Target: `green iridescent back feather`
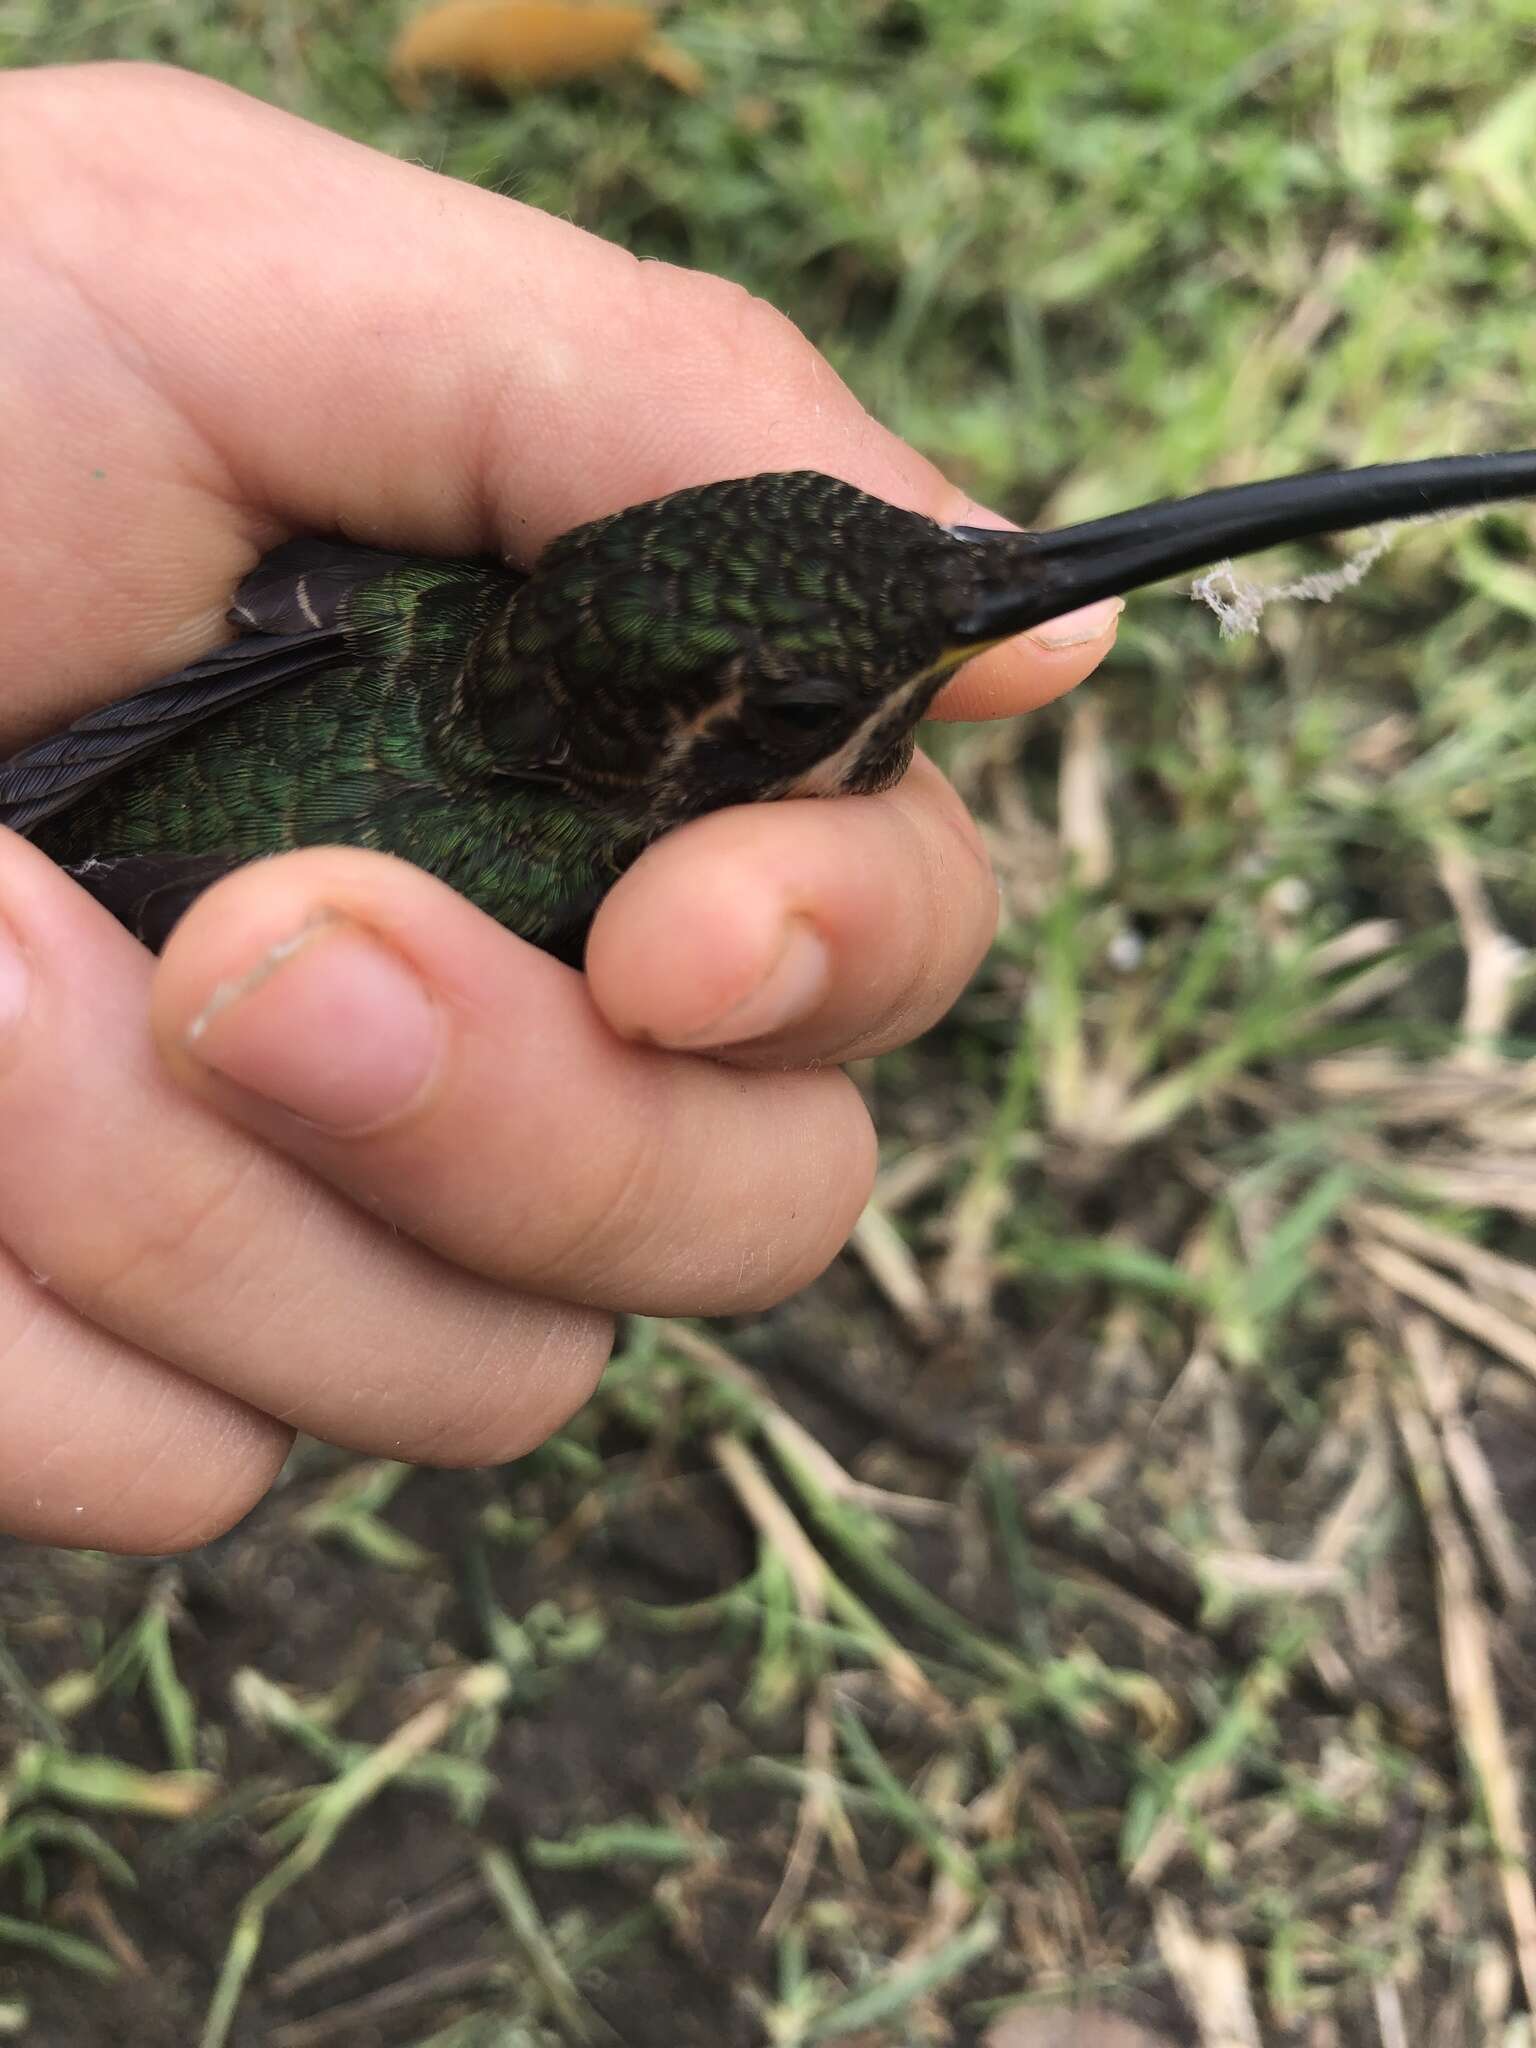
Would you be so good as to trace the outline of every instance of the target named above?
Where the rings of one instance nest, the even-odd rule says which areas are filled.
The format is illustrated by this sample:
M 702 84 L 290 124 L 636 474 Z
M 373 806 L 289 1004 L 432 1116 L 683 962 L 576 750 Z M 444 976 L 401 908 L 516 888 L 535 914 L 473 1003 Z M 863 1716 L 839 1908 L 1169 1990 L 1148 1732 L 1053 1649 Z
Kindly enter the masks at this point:
M 124 703 L 102 706 L 0 765 L 0 822 L 30 833 L 152 945 L 200 890 L 244 860 L 332 840 L 388 851 L 433 871 L 520 934 L 573 958 L 604 890 L 658 832 L 716 807 L 766 799 L 875 791 L 893 784 L 910 759 L 914 729 L 958 660 L 1067 608 L 1236 553 L 1350 524 L 1536 492 L 1536 450 L 1274 480 L 1148 506 L 1046 535 L 944 527 L 819 473 L 768 474 L 698 486 L 582 526 L 552 543 L 526 577 L 493 562 L 427 562 L 329 542 L 292 542 L 272 551 L 242 584 L 230 616 L 241 637 Z
M 237 863 L 302 847 L 341 842 L 390 853 L 434 872 L 503 924 L 547 945 L 593 904 L 616 874 L 612 828 L 561 793 L 503 778 L 462 702 L 466 663 L 488 623 L 503 616 L 521 580 L 478 563 L 420 562 L 359 588 L 347 603 L 347 654 L 319 670 L 214 716 L 117 776 L 32 834 L 41 848 L 66 867 L 136 855 L 228 855 Z
M 975 595 L 974 551 L 942 528 L 827 477 L 806 472 L 702 486 L 600 520 L 553 541 L 528 576 L 489 561 L 418 561 L 325 542 L 286 544 L 247 577 L 230 617 L 245 637 L 122 706 L 105 710 L 11 764 L 12 788 L 42 819 L 23 828 L 153 945 L 200 890 L 242 861 L 337 841 L 391 853 L 430 870 L 523 937 L 574 959 L 601 895 L 659 831 L 714 807 L 777 796 L 886 787 L 907 764 L 915 722 L 936 688 L 949 617 Z

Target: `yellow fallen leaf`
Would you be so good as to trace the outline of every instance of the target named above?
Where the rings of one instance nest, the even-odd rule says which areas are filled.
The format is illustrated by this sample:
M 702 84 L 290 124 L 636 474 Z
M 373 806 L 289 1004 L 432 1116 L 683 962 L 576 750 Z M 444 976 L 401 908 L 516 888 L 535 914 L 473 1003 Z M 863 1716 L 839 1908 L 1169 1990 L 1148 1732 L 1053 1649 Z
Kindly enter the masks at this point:
M 689 53 L 660 37 L 654 37 L 636 52 L 637 62 L 676 91 L 687 96 L 697 96 L 705 89 L 706 75 L 702 65 Z
M 654 37 L 655 19 L 649 8 L 638 6 L 586 4 L 579 0 L 448 0 L 413 17 L 402 29 L 391 52 L 390 71 L 405 94 L 424 73 L 445 73 L 465 83 L 508 88 L 534 88 L 585 78 L 640 54 Z

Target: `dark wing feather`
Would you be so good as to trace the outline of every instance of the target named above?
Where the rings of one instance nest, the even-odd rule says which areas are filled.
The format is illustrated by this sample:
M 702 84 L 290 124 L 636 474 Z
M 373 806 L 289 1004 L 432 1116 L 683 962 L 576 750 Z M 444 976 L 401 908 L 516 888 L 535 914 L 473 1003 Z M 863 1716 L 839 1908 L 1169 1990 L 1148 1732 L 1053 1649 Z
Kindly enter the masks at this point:
M 247 632 L 284 636 L 333 631 L 343 626 L 343 602 L 356 588 L 411 564 L 414 558 L 346 543 L 321 540 L 296 540 L 281 545 L 265 555 L 238 587 L 227 618 Z
M 241 584 L 228 616 L 242 631 L 241 637 L 125 701 L 104 706 L 0 763 L 0 823 L 23 832 L 64 809 L 111 776 L 212 715 L 322 668 L 344 651 L 344 601 L 351 592 L 401 567 L 410 558 L 337 543 L 297 540 L 272 551 Z
M 87 714 L 63 731 L 38 742 L 0 764 L 0 823 L 23 832 L 67 807 L 114 774 L 215 713 L 314 670 L 335 658 L 340 644 L 337 635 L 307 636 L 278 640 L 238 641 L 134 697 Z
M 158 952 L 182 915 L 205 889 L 246 863 L 234 856 L 154 853 L 84 862 L 66 871 L 153 952 Z

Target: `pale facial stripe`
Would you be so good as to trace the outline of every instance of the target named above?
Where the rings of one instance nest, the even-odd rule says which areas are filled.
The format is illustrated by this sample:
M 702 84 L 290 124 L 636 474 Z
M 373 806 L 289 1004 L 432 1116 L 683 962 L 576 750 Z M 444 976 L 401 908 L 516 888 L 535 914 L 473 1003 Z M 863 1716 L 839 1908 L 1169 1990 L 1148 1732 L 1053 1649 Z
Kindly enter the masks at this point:
M 896 694 L 880 702 L 838 750 L 788 782 L 779 793 L 791 797 L 824 797 L 838 794 L 877 733 L 889 723 L 894 723 L 935 679 L 955 669 L 976 650 L 966 649 L 943 655 L 939 661 L 909 679 Z

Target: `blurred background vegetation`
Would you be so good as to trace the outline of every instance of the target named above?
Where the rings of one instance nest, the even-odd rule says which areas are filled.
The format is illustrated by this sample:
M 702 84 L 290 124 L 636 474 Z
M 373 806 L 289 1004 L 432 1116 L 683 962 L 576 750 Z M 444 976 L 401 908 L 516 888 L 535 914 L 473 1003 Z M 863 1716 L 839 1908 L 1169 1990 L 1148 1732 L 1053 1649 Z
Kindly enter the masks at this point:
M 947 1024 L 867 1075 L 886 1147 L 880 1191 L 852 1252 L 818 1289 L 748 1328 L 634 1327 L 596 1405 L 548 1450 L 490 1476 L 422 1475 L 304 1447 L 279 1492 L 234 1537 L 175 1568 L 0 1548 L 0 2034 L 40 2042 L 495 2043 L 1088 2044 L 1530 2044 L 1536 1909 L 1525 1867 L 1536 1511 L 1535 571 L 1526 511 L 1408 532 L 1356 590 L 1326 609 L 1273 606 L 1259 636 L 1230 643 L 1178 592 L 1134 599 L 1106 674 L 1029 723 L 933 737 L 989 832 L 1006 903 L 996 951 Z M 395 95 L 386 63 L 399 12 L 363 1 L 0 0 L 0 64 L 138 56 L 191 66 L 377 146 L 569 216 L 637 251 L 728 273 L 791 313 L 873 409 L 989 502 L 1042 524 L 1277 471 L 1536 441 L 1536 19 L 1527 0 L 1268 0 L 1214 9 L 1196 0 L 694 0 L 661 23 L 698 78 L 684 91 L 640 65 L 534 93 Z

